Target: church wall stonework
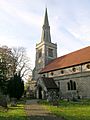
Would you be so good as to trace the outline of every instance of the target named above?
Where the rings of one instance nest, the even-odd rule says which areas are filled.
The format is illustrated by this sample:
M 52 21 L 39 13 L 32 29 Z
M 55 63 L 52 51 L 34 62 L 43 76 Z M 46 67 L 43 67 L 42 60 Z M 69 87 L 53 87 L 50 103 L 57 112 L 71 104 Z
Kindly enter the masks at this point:
M 75 74 L 63 76 L 55 77 L 54 79 L 56 83 L 60 82 L 60 90 L 63 96 L 64 97 L 68 97 L 68 95 L 72 94 L 73 96 L 73 93 L 80 96 L 82 98 L 90 98 L 90 71 L 86 72 L 78 73 Z M 68 90 L 68 88 L 67 84 L 70 80 L 74 81 L 76 84 L 76 90 Z M 78 94 L 77 92 L 78 90 Z
M 82 98 L 90 98 L 90 68 L 86 67 L 89 65 L 90 65 L 90 63 L 86 63 L 82 65 L 79 65 L 71 67 L 58 70 L 54 71 L 51 71 L 47 73 L 45 73 L 43 74 L 47 77 L 53 77 L 58 87 L 58 84 L 59 82 L 60 94 L 61 92 L 63 97 L 68 97 L 69 95 L 72 96 L 78 95 Z M 67 85 L 70 80 L 71 80 L 76 83 L 76 90 L 68 90 L 68 85 Z M 62 75 L 61 72 L 63 69 L 64 73 Z M 73 69 L 73 68 L 75 68 L 74 72 Z

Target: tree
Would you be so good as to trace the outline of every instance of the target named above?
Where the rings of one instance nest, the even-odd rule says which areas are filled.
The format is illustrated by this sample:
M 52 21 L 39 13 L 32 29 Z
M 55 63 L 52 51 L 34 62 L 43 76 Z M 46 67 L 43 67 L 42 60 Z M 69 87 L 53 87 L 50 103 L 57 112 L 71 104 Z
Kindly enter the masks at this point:
M 0 71 L 2 72 L 4 79 L 8 80 L 11 76 L 13 76 L 16 70 L 16 64 L 15 66 L 16 61 L 15 57 L 13 55 L 11 48 L 6 47 L 8 46 L 3 46 L 1 47 L 0 48 Z
M 3 46 L 1 47 L 0 48 L 0 89 L 2 90 L 3 94 L 7 94 L 7 85 L 9 80 L 12 81 L 9 79 L 13 79 L 15 78 L 16 80 L 15 75 L 17 73 L 18 73 L 20 77 L 19 80 L 23 78 L 26 79 L 31 72 L 30 59 L 26 56 L 26 52 L 25 48 L 21 47 L 17 48 L 11 48 L 13 49 L 6 47 L 8 46 Z M 12 84 L 14 84 L 13 82 Z
M 6 46 L 2 46 L 1 48 L 0 46 L 0 87 L 1 91 L 3 94 L 7 94 L 7 85 L 8 81 L 10 78 L 11 77 L 14 75 L 16 69 L 15 64 L 15 58 L 13 56 L 11 49 Z
M 3 81 L 3 77 L 0 71 L 0 93 L 4 91 L 2 91 L 3 88 L 3 84 L 4 86 Z
M 20 76 L 20 74 L 16 75 L 18 74 L 15 74 L 14 77 L 11 78 L 8 84 L 8 93 L 10 98 L 15 98 L 20 99 L 22 96 L 24 92 L 24 83 Z
M 25 79 L 27 79 L 27 78 L 30 74 L 32 72 L 31 68 L 30 59 L 26 56 L 26 52 L 25 48 L 21 47 L 17 48 L 13 48 L 12 51 L 13 55 L 16 60 L 16 64 L 15 62 L 16 66 L 16 72 L 21 74 L 20 75 L 20 76 Z

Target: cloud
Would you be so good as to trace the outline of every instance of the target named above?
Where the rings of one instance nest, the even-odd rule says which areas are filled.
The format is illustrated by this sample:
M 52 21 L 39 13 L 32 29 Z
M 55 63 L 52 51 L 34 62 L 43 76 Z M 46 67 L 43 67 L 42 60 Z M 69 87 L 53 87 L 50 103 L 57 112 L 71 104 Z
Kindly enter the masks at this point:
M 51 20 L 54 21 L 53 24 L 55 26 L 57 26 L 58 30 L 61 31 L 60 28 L 63 27 L 70 31 L 77 39 L 83 39 L 82 37 L 83 35 L 88 36 L 89 36 L 90 32 L 90 13 L 89 15 L 90 11 L 90 1 L 86 0 L 87 1 L 81 0 L 76 0 L 74 1 L 70 0 L 68 1 L 64 0 L 59 2 L 59 0 L 57 3 L 57 0 L 56 1 L 57 5 L 57 9 L 52 10 L 55 12 L 52 13 L 50 14 L 53 14 L 54 13 L 55 15 L 54 14 Z M 89 40 L 89 37 L 86 37 L 86 40 Z M 57 19 L 53 19 L 56 17 L 57 15 Z M 56 25 L 55 23 L 56 21 Z M 59 4 L 60 3 L 62 4 Z
M 33 13 L 29 11 L 30 12 L 22 10 L 21 10 L 16 7 L 12 4 L 11 3 L 4 0 L 2 1 L 0 1 L 0 9 L 6 13 L 9 15 L 7 16 L 11 16 L 11 17 L 21 21 L 25 23 L 26 24 L 31 25 L 40 26 L 41 24 L 42 19 L 41 16 L 35 13 Z
M 19 46 L 23 44 L 22 40 L 19 39 L 19 40 L 14 36 L 9 35 L 11 36 L 8 35 L 6 36 L 2 35 L 2 37 L 0 34 L 0 44 L 2 45 L 6 45 L 10 47 L 17 46 L 15 45 Z
M 74 0 L 76 1 L 68 0 L 70 1 L 64 0 L 48 0 L 50 1 L 44 0 L 0 0 L 0 42 L 9 46 L 17 45 L 21 45 L 27 47 L 28 51 L 28 56 L 29 54 L 31 55 L 33 60 L 32 60 L 34 63 L 34 57 L 35 55 L 30 51 L 34 51 L 35 54 L 35 46 L 37 42 L 40 42 L 41 32 L 42 27 L 43 23 L 45 8 L 46 2 L 47 4 L 48 10 L 48 14 L 51 31 L 51 34 L 52 42 L 56 43 L 57 41 L 58 53 L 60 55 L 62 55 L 80 48 L 90 45 L 90 1 L 88 0 Z

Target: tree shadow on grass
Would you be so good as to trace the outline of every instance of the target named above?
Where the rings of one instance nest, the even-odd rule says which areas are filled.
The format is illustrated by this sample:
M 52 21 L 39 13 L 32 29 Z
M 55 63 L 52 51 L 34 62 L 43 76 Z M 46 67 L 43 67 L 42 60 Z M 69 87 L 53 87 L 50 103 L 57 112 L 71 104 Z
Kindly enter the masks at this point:
M 15 116 L 16 117 L 11 116 L 7 117 L 3 116 L 0 116 L 0 120 L 27 120 L 27 117 L 25 116 L 21 116 L 17 117 Z
M 28 120 L 66 120 L 60 117 L 52 116 L 47 116 L 49 115 L 45 116 L 28 116 Z
M 48 116 L 27 116 L 29 117 L 25 116 L 20 116 L 18 117 L 14 116 L 16 117 L 11 116 L 7 117 L 3 116 L 0 116 L 0 120 L 68 120 L 60 117 L 50 116 L 46 115 Z M 86 116 L 88 117 L 83 117 L 83 119 L 79 119 L 79 120 L 90 120 L 90 116 Z M 72 116 L 72 120 L 78 120 L 78 119 L 78 118 L 74 116 L 73 118 Z

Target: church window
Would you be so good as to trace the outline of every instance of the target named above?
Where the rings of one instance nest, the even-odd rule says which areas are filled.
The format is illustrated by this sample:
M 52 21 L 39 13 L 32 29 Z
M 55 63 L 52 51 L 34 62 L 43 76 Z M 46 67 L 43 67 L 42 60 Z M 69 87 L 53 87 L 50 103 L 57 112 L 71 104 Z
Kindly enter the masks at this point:
M 61 74 L 64 74 L 64 72 L 65 71 L 61 70 Z
M 52 77 L 53 76 L 53 72 L 51 72 Z
M 53 49 L 49 48 L 48 49 L 48 53 L 49 57 L 53 57 Z
M 87 68 L 90 69 L 90 64 L 87 64 Z
M 76 83 L 74 81 L 74 90 L 76 90 Z
M 67 83 L 68 89 L 69 90 L 76 90 L 76 82 L 71 80 L 69 80 L 71 81 Z
M 72 91 L 73 89 L 73 82 L 74 81 L 70 80 L 70 85 Z
M 43 74 L 43 77 L 45 77 L 45 74 Z
M 76 72 L 76 68 L 74 68 L 76 67 L 72 68 L 73 72 Z
M 42 50 L 41 48 L 38 52 L 38 57 L 39 59 L 42 55 Z
M 67 85 L 68 83 L 68 90 L 70 90 L 70 83 L 68 81 Z

